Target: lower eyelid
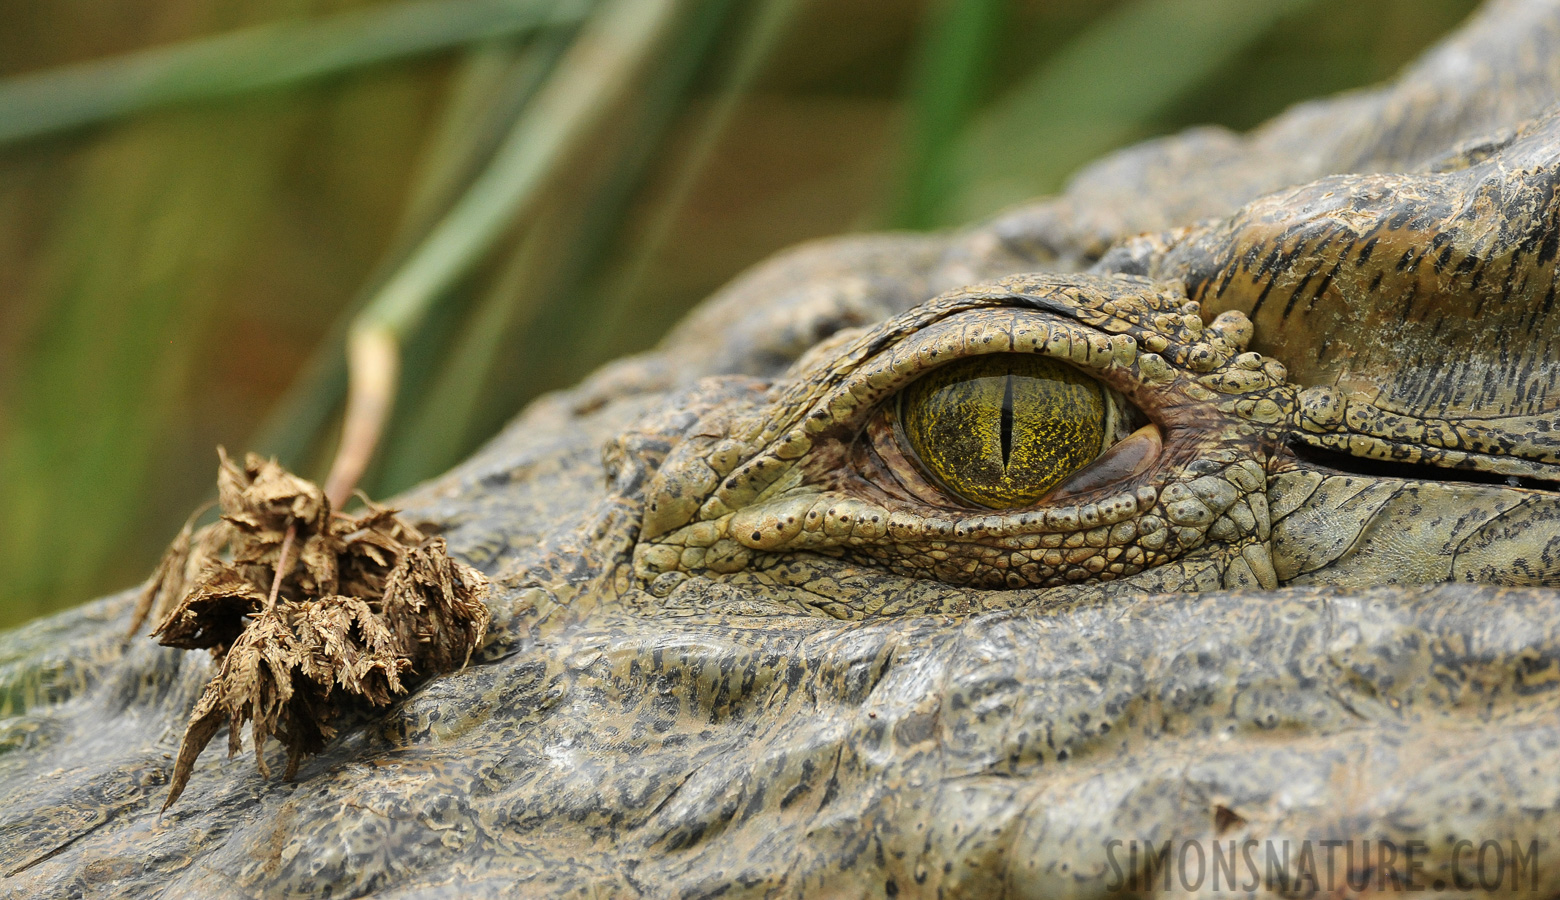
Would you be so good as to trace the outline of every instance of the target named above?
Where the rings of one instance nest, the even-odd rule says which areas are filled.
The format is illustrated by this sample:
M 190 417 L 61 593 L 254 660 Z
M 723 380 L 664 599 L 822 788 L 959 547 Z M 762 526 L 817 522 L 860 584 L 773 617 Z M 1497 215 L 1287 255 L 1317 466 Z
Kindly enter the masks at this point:
M 1114 357 L 1092 348 L 1105 336 L 1082 325 L 1027 310 L 1008 308 L 984 311 L 973 321 L 964 313 L 935 322 L 886 351 L 869 358 L 834 390 L 815 401 L 816 408 L 827 410 L 830 421 L 842 425 L 859 411 L 883 402 L 937 367 L 975 356 L 998 353 L 1035 354 L 1073 367 L 1106 384 L 1101 375 L 1112 366 Z M 1088 352 L 1057 352 L 1057 348 L 1091 348 Z
M 1158 458 L 1163 442 L 1162 436 L 1157 426 L 1150 423 L 1118 442 L 1093 462 L 1064 481 L 1046 498 L 1054 500 L 1094 491 L 1142 473 Z

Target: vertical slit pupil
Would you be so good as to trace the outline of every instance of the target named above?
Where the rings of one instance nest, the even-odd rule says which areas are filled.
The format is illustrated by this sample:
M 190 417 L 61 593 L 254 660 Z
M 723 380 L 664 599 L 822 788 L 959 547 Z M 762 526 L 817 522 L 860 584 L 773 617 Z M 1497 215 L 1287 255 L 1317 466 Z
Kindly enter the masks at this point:
M 1007 468 L 1012 447 L 1014 378 L 1010 371 L 1005 378 L 1004 396 L 1000 416 L 1000 442 L 1003 467 Z

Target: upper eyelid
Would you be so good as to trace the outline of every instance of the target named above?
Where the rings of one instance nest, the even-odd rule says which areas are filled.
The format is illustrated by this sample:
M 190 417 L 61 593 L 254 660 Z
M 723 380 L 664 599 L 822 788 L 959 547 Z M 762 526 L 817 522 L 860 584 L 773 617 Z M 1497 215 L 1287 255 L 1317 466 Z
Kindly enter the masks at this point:
M 961 314 L 1008 309 L 1038 311 L 1065 319 L 1079 318 L 1080 309 L 1047 294 L 1013 289 L 1018 284 L 1039 288 L 1051 287 L 1073 295 L 1079 294 L 1077 285 L 1055 280 L 1055 276 L 1016 276 L 993 285 L 976 285 L 945 294 L 881 323 L 842 349 L 832 361 L 788 373 L 792 386 L 776 398 L 783 408 L 797 408 L 806 404 L 819 377 L 827 386 L 840 384 L 860 365 L 924 331 Z M 1089 276 L 1075 276 L 1085 281 L 1101 279 Z M 824 370 L 818 375 L 812 375 L 815 367 Z M 1086 299 L 1082 296 L 1073 296 L 1074 301 Z M 1120 280 L 1127 276 L 1111 276 Z
M 953 320 L 969 315 L 1007 311 L 1040 316 L 1055 322 L 1076 322 L 1083 333 L 1130 336 L 1151 353 L 1174 348 L 1183 326 L 1203 327 L 1194 310 L 1198 307 L 1172 286 L 1134 276 L 1030 274 L 1014 276 L 989 284 L 975 285 L 947 293 L 887 320 L 841 349 L 831 361 L 813 360 L 806 369 L 793 369 L 782 383 L 787 386 L 772 395 L 774 408 L 808 411 L 785 421 L 761 423 L 739 437 L 746 445 L 763 445 L 796 425 L 803 415 L 816 418 L 817 397 L 852 382 L 859 369 Z
M 1142 349 L 1145 353 L 1175 342 L 1155 320 L 1169 316 L 1178 323 L 1189 303 L 1138 278 L 1073 276 L 1074 282 L 1055 281 L 1049 276 L 1019 276 L 998 284 L 968 288 L 928 302 L 882 324 L 850 344 L 820 370 L 793 372 L 765 402 L 767 410 L 796 410 L 782 419 L 760 414 L 732 432 L 724 445 L 746 457 L 731 469 L 717 472 L 710 503 L 730 510 L 755 500 L 786 484 L 786 474 L 834 430 L 836 438 L 854 439 L 879 403 L 936 365 L 921 358 L 924 350 L 956 330 L 965 332 L 934 359 L 944 362 L 983 353 L 1028 351 L 1037 337 L 1051 348 L 1041 354 L 1073 364 L 1119 390 L 1132 386 L 1112 383 L 1110 368 L 1118 362 L 1129 366 Z M 985 342 L 986 333 L 999 318 L 1011 324 L 1005 333 L 1020 339 L 1009 343 Z M 1124 281 L 1133 283 L 1126 306 L 1118 304 Z M 1068 337 L 1068 352 L 1060 355 L 1055 337 Z
M 815 435 L 831 428 L 847 428 L 862 423 L 873 408 L 934 368 L 963 359 L 994 353 L 1032 353 L 1067 363 L 1105 381 L 1111 369 L 1131 366 L 1139 351 L 1137 341 L 1129 334 L 1106 334 L 1085 325 L 1061 319 L 1052 314 L 1008 307 L 963 313 L 944 318 L 859 363 L 841 382 L 815 399 L 802 426 Z
M 1034 352 L 1075 365 L 1109 384 L 1107 376 L 1114 365 L 1130 365 L 1138 353 L 1137 342 L 1128 334 L 1106 335 L 1092 328 L 1048 314 L 1018 308 L 988 308 L 949 315 L 862 360 L 846 358 L 836 364 L 834 382 L 805 405 L 803 413 L 780 423 L 763 417 L 756 421 L 760 434 L 742 436 L 742 442 L 753 449 L 749 458 L 725 476 L 715 495 L 725 505 L 739 501 L 737 495 L 760 496 L 774 486 L 778 467 L 805 456 L 828 431 L 840 431 L 843 438 L 853 439 L 879 404 L 937 365 L 988 353 Z M 1068 354 L 1059 354 L 1065 338 Z M 786 408 L 789 404 L 783 401 L 771 405 Z
M 808 453 L 820 443 L 851 443 L 887 400 L 935 367 L 985 354 L 1032 352 L 1076 366 L 1110 387 L 1112 370 L 1125 375 L 1139 356 L 1138 340 L 1130 333 L 1111 334 L 1047 313 L 1009 307 L 989 307 L 950 315 L 863 360 L 854 360 L 837 383 L 817 396 L 799 423 L 757 448 L 747 462 L 737 466 L 712 495 L 723 510 L 762 510 L 766 496 L 802 482 Z M 1073 500 L 1058 506 L 1012 510 L 943 509 L 911 513 L 926 523 L 942 523 L 951 538 L 1002 538 L 1031 533 L 1062 533 L 1118 524 L 1155 503 L 1158 490 L 1151 485 L 1116 489 L 1094 501 Z M 891 529 L 904 504 L 888 504 L 886 529 Z

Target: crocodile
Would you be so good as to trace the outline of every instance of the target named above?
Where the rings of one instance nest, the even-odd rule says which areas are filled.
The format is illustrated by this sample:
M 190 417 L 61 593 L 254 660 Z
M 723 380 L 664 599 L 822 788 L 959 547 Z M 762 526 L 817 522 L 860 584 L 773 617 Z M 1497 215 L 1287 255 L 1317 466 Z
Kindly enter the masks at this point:
M 1298 106 L 1244 136 L 1208 127 L 1134 146 L 1087 168 L 1061 193 L 950 234 L 853 236 L 807 244 L 760 265 L 713 296 L 650 352 L 608 365 L 575 388 L 540 398 L 473 458 L 396 502 L 492 580 L 490 637 L 464 671 L 428 680 L 387 709 L 360 712 L 289 781 L 262 776 L 246 758 L 202 757 L 180 802 L 159 814 L 184 722 L 211 672 L 208 659 L 126 636 L 134 590 L 0 634 L 0 897 L 1090 897 L 1118 893 L 1347 896 L 1409 888 L 1560 897 L 1560 364 L 1555 302 L 1560 241 L 1560 1 L 1494 0 L 1391 84 Z

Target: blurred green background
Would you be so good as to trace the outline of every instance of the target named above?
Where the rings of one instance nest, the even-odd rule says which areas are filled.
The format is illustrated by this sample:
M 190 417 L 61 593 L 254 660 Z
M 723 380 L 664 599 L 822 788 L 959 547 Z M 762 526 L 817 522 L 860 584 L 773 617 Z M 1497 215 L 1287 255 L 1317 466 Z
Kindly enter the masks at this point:
M 1472 11 L 1470 0 L 226 0 L 53 0 L 0 7 L 0 626 L 11 625 L 140 581 L 190 510 L 212 493 L 216 445 L 275 453 L 307 475 L 322 477 L 334 447 L 345 384 L 341 345 L 348 321 L 366 305 L 392 310 L 406 343 L 401 388 L 389 433 L 364 487 L 384 497 L 455 464 L 540 392 L 568 385 L 604 361 L 648 346 L 691 306 L 748 265 L 799 239 L 854 230 L 948 227 L 1058 188 L 1076 167 L 1121 144 L 1207 121 L 1247 129 L 1298 100 L 1386 79 Z

